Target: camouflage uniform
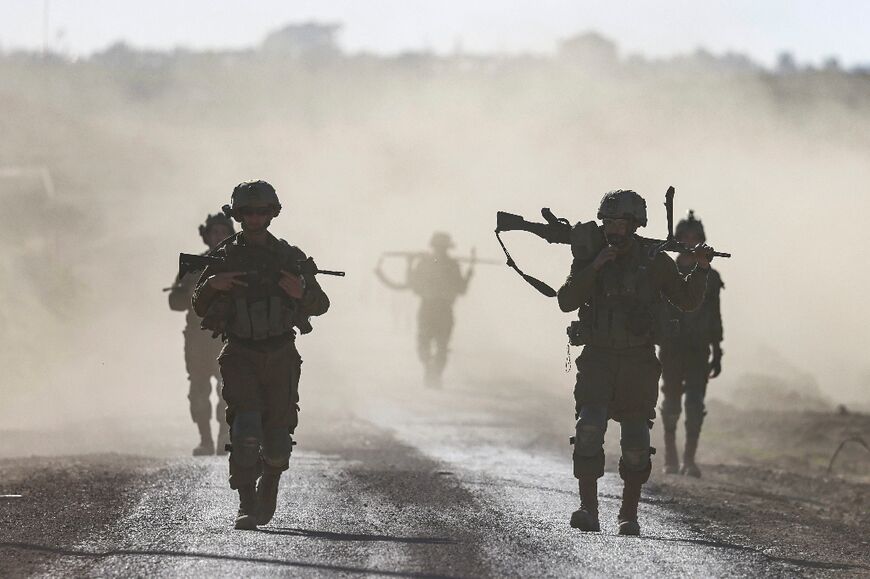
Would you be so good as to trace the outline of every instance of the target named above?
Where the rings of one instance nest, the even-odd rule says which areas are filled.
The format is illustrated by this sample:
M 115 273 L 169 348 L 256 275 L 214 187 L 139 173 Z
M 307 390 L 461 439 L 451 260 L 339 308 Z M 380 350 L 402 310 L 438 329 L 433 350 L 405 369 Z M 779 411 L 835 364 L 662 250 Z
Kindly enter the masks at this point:
M 329 300 L 312 274 L 303 274 L 305 292 L 300 300 L 292 300 L 271 276 L 264 275 L 228 292 L 218 292 L 207 283 L 208 277 L 220 271 L 265 272 L 292 271 L 293 265 L 307 258 L 301 250 L 269 234 L 265 246 L 247 244 L 244 230 L 233 237 L 211 254 L 225 260 L 223 267 L 206 267 L 194 293 L 193 304 L 198 315 L 204 318 L 202 325 L 222 332 L 227 340 L 218 359 L 224 384 L 223 394 L 227 404 L 226 422 L 230 425 L 231 447 L 229 466 L 231 488 L 239 490 L 241 506 L 236 528 L 250 528 L 247 517 L 240 525 L 240 518 L 253 516 L 253 485 L 260 479 L 257 496 L 261 508 L 256 517 L 258 525 L 268 522 L 274 512 L 279 477 L 288 467 L 293 444 L 292 436 L 298 423 L 299 399 L 298 389 L 302 360 L 296 348 L 294 326 L 306 326 L 308 317 L 322 315 L 329 307 Z M 278 211 L 277 197 L 270 185 L 260 181 L 240 184 L 234 192 L 232 211 L 236 211 L 250 199 L 273 199 Z
M 585 346 L 577 361 L 577 380 L 574 392 L 576 428 L 573 458 L 575 475 L 579 480 L 583 506 L 572 517 L 572 525 L 585 530 L 598 530 L 597 509 L 597 481 L 604 473 L 604 438 L 609 418 L 620 422 L 622 454 L 618 471 L 625 482 L 620 520 L 620 533 L 624 522 L 636 523 L 636 511 L 641 485 L 647 481 L 651 470 L 650 430 L 655 414 L 660 366 L 655 354 L 653 337 L 655 305 L 665 298 L 683 310 L 695 309 L 702 301 L 708 272 L 698 269 L 684 277 L 679 274 L 673 260 L 665 254 L 652 251 L 655 247 L 633 234 L 616 259 L 606 264 L 597 272 L 592 265 L 603 243 L 589 254 L 575 257 L 569 277 L 558 293 L 560 308 L 566 312 L 579 309 L 579 323 L 575 323 L 573 342 Z M 608 193 L 602 202 L 599 218 L 631 218 L 640 226 L 647 224 L 645 202 L 634 191 L 619 191 Z
M 218 454 L 225 454 L 224 445 L 229 442 L 228 431 L 225 420 L 226 405 L 221 394 L 220 373 L 217 360 L 222 344 L 209 333 L 201 329 L 198 317 L 193 310 L 191 300 L 198 276 L 198 272 L 192 272 L 176 279 L 170 290 L 168 299 L 171 310 L 187 312 L 184 332 L 185 361 L 190 385 L 188 394 L 190 415 L 200 432 L 200 445 L 194 449 L 194 455 L 204 455 L 213 454 L 216 448 Z M 219 225 L 225 228 L 229 233 L 233 232 L 232 222 L 222 215 L 208 215 L 205 224 L 200 226 L 200 235 L 208 245 L 206 237 L 213 226 Z M 212 411 L 210 398 L 212 390 L 211 378 L 215 378 L 216 399 L 214 416 L 220 426 L 216 444 L 212 441 L 211 426 Z
M 694 312 L 683 312 L 669 304 L 662 304 L 658 312 L 660 331 L 660 348 L 659 355 L 662 368 L 662 401 L 660 409 L 664 432 L 665 452 L 665 472 L 670 474 L 678 471 L 679 467 L 675 443 L 675 435 L 681 411 L 681 405 L 685 404 L 685 433 L 686 441 L 683 459 L 683 473 L 700 477 L 700 471 L 695 463 L 695 457 L 702 424 L 706 412 L 704 402 L 708 380 L 712 369 L 715 377 L 721 369 L 723 331 L 720 307 L 720 291 L 724 286 L 718 273 L 711 268 L 708 278 L 706 295 L 702 306 Z M 703 228 L 691 212 L 689 218 L 680 222 L 677 229 L 678 238 L 683 227 L 699 227 L 701 240 L 704 241 Z M 691 266 L 678 265 L 681 273 L 686 273 Z

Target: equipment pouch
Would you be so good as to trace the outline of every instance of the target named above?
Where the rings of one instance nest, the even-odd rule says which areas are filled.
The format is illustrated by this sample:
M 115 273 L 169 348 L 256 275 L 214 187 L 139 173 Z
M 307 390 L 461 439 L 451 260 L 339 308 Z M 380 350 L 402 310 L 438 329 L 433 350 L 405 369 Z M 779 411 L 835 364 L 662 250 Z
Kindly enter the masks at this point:
M 567 329 L 567 333 L 569 340 L 569 344 L 572 346 L 582 346 L 587 344 L 589 340 L 588 332 L 586 324 L 585 324 L 579 320 L 576 320 L 571 322 Z
M 233 318 L 234 309 L 232 301 L 229 297 L 220 297 L 213 300 L 202 320 L 200 327 L 205 330 L 209 330 L 217 334 L 225 334 L 229 321 Z

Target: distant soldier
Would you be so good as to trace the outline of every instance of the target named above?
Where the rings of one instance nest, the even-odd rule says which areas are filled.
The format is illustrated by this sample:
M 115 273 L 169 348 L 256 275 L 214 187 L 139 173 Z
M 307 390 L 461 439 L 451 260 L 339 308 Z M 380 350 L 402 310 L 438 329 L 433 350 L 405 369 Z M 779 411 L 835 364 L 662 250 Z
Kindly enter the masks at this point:
M 296 347 L 294 326 L 309 329 L 308 317 L 324 314 L 331 304 L 312 273 L 304 272 L 299 267 L 308 259 L 300 249 L 274 237 L 268 230 L 270 223 L 280 212 L 281 206 L 274 188 L 264 180 L 240 183 L 233 191 L 230 204 L 223 209 L 242 225 L 242 232 L 224 241 L 211 255 L 224 260 L 223 265 L 206 267 L 193 294 L 193 305 L 197 314 L 203 318 L 202 326 L 225 335 L 226 342 L 218 359 L 223 380 L 223 394 L 227 404 L 227 421 L 230 426 L 231 448 L 229 463 L 229 484 L 239 492 L 239 508 L 235 523 L 236 529 L 252 529 L 271 520 L 275 512 L 280 476 L 288 468 L 293 443 L 292 436 L 298 423 L 299 384 L 302 360 Z
M 417 345 L 418 355 L 424 367 L 425 384 L 430 387 L 440 387 L 442 374 L 447 362 L 450 339 L 454 323 L 453 306 L 457 297 L 466 293 L 473 274 L 476 257 L 473 249 L 468 269 L 462 274 L 458 260 L 447 254 L 454 245 L 448 233 L 434 232 L 430 242 L 432 253 L 408 253 L 406 276 L 405 282 L 397 283 L 387 278 L 382 269 L 383 258 L 378 262 L 375 273 L 379 280 L 393 290 L 410 290 L 420 297 L 417 321 Z
M 673 475 L 680 470 L 675 438 L 683 398 L 685 394 L 685 444 L 682 473 L 694 477 L 700 477 L 701 473 L 695 461 L 701 427 L 706 413 L 704 402 L 708 379 L 717 377 L 721 372 L 723 330 L 720 309 L 720 291 L 724 286 L 718 273 L 712 269 L 708 275 L 706 296 L 701 307 L 694 312 L 683 312 L 669 304 L 663 304 L 660 308 L 661 333 L 659 354 L 662 367 L 662 389 L 663 398 L 660 408 L 664 430 L 665 458 L 664 473 Z M 705 243 L 706 237 L 702 222 L 690 211 L 687 218 L 679 221 L 674 235 L 684 246 L 692 248 Z M 681 275 L 686 275 L 696 267 L 699 258 L 694 254 L 680 254 L 676 262 Z
M 212 337 L 212 333 L 204 331 L 200 328 L 199 320 L 191 306 L 191 298 L 199 272 L 191 272 L 176 280 L 170 290 L 168 301 L 172 311 L 187 311 L 185 328 L 183 332 L 185 347 L 185 359 L 190 387 L 188 394 L 191 418 L 198 428 L 200 436 L 200 443 L 193 451 L 193 456 L 213 455 L 217 449 L 217 454 L 225 454 L 224 445 L 229 442 L 228 430 L 225 419 L 226 406 L 221 395 L 219 368 L 217 362 L 217 357 L 222 345 L 220 341 Z M 207 215 L 206 223 L 199 226 L 200 236 L 211 252 L 220 242 L 235 233 L 232 222 L 223 214 Z M 217 444 L 213 441 L 211 427 L 212 409 L 210 399 L 212 388 L 211 378 L 214 378 L 217 398 L 214 415 L 219 425 Z
M 559 308 L 566 312 L 580 309 L 572 343 L 585 345 L 577 361 L 577 382 L 574 390 L 577 416 L 573 461 L 575 475 L 579 481 L 581 507 L 572 514 L 570 525 L 584 531 L 599 531 L 597 480 L 604 474 L 604 438 L 609 418 L 620 422 L 622 455 L 619 464 L 619 473 L 624 482 L 621 507 L 618 515 L 619 535 L 638 535 L 640 531 L 637 514 L 642 485 L 649 479 L 651 468 L 650 429 L 654 418 L 661 370 L 653 343 L 654 307 L 664 297 L 681 309 L 694 310 L 703 300 L 712 251 L 704 245 L 696 249 L 697 266 L 687 276 L 680 275 L 672 259 L 634 233 L 647 224 L 646 201 L 630 189 L 608 192 L 602 199 L 597 217 L 603 222 L 602 230 L 607 245 L 592 252 L 593 257 L 575 256 L 569 277 L 558 293 Z

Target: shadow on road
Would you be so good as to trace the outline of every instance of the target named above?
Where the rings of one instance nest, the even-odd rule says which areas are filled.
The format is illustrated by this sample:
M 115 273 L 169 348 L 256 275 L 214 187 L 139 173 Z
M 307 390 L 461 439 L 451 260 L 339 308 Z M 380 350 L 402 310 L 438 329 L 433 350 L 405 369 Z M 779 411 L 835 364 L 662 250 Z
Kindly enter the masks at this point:
M 101 559 L 118 556 L 173 557 L 180 558 L 213 560 L 272 565 L 297 568 L 322 570 L 350 574 L 373 575 L 420 579 L 451 579 L 450 576 L 410 572 L 379 570 L 370 568 L 312 563 L 268 558 L 244 557 L 209 553 L 193 552 L 185 552 L 166 550 L 141 550 L 123 549 L 100 551 L 91 551 L 60 548 L 34 544 L 13 542 L 0 542 L 0 549 L 17 549 L 68 557 L 74 557 L 92 559 Z
M 260 532 L 269 534 L 288 535 L 337 541 L 387 542 L 410 544 L 458 544 L 458 541 L 452 539 L 440 537 L 400 537 L 385 535 L 341 533 L 293 528 L 259 528 Z
M 820 569 L 838 569 L 842 570 L 853 569 L 870 570 L 869 566 L 857 564 L 817 561 L 771 555 L 756 547 L 714 540 L 679 538 L 668 538 L 645 535 L 639 539 L 673 543 L 685 543 L 717 548 L 753 553 L 770 561 L 784 563 L 800 567 Z

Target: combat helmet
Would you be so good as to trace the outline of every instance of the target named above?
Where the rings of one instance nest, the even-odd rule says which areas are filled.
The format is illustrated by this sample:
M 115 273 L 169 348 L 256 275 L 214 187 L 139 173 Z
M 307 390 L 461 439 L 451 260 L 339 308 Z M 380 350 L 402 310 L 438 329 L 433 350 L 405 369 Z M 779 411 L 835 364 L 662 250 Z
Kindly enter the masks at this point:
M 694 231 L 698 234 L 701 243 L 705 243 L 706 239 L 705 232 L 702 221 L 696 218 L 693 210 L 689 210 L 687 217 L 679 221 L 675 229 L 675 237 L 678 239 L 688 231 Z
M 647 225 L 647 215 L 646 202 L 639 194 L 632 190 L 624 190 L 620 189 L 611 191 L 605 194 L 601 201 L 597 217 L 599 220 L 606 219 L 630 219 L 636 222 L 638 226 L 643 227 Z
M 211 228 L 216 225 L 228 228 L 231 233 L 235 233 L 235 231 L 233 223 L 229 217 L 223 213 L 217 213 L 215 214 L 208 214 L 204 224 L 199 225 L 199 233 L 203 241 L 207 243 L 206 236 Z
M 433 248 L 442 248 L 449 249 L 454 247 L 454 244 L 449 234 L 445 232 L 439 231 L 434 232 L 430 241 L 430 246 Z
M 232 192 L 230 204 L 222 206 L 224 214 L 240 222 L 239 215 L 235 212 L 240 208 L 256 204 L 261 205 L 266 204 L 271 205 L 275 208 L 274 217 L 280 213 L 281 205 L 279 201 L 275 190 L 273 186 L 267 182 L 262 180 L 256 180 L 243 182 L 237 185 Z

